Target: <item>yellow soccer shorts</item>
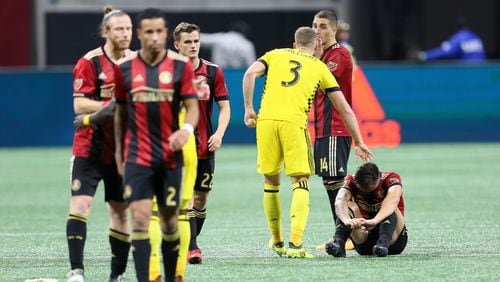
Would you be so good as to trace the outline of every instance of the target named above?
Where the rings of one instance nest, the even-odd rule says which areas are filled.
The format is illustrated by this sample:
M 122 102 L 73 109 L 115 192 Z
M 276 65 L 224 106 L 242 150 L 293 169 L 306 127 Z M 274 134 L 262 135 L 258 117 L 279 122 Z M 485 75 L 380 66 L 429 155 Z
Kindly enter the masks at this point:
M 258 167 L 257 172 L 261 174 L 270 175 L 274 175 L 280 172 L 282 162 L 284 162 L 286 176 L 309 176 L 313 174 L 314 170 L 314 165 L 310 140 L 308 129 L 290 122 L 275 120 L 258 120 L 256 130 L 258 158 L 257 163 Z

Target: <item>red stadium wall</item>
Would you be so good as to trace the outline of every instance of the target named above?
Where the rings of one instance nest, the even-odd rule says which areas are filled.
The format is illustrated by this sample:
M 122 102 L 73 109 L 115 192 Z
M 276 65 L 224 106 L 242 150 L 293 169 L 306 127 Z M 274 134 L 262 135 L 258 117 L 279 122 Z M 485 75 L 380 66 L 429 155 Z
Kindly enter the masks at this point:
M 27 66 L 30 62 L 30 15 L 31 11 L 30 0 L 0 0 L 0 66 Z

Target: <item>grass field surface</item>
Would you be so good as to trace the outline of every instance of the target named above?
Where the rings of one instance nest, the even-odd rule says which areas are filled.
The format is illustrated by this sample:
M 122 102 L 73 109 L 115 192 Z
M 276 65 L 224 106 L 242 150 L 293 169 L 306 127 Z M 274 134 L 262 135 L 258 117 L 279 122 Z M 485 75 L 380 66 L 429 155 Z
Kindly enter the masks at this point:
M 383 258 L 362 257 L 351 251 L 345 259 L 334 258 L 314 250 L 315 246 L 329 240 L 334 229 L 326 194 L 319 178 L 313 177 L 311 181 L 310 215 L 304 238 L 304 246 L 317 256 L 312 260 L 297 260 L 281 258 L 266 248 L 269 237 L 262 206 L 262 177 L 255 172 L 256 151 L 254 146 L 224 146 L 217 156 L 215 183 L 209 201 L 207 220 L 198 242 L 203 251 L 204 259 L 202 265 L 187 265 L 186 281 L 332 281 L 340 280 L 359 281 L 409 281 L 449 280 L 454 281 L 498 281 L 500 277 L 500 187 L 497 176 L 500 176 L 500 143 L 473 143 L 467 144 L 439 144 L 403 145 L 397 148 L 374 149 L 375 161 L 382 170 L 397 171 L 402 177 L 406 208 L 405 217 L 409 232 L 408 246 L 402 255 Z M 69 184 L 69 170 L 70 148 L 38 148 L 34 149 L 0 149 L 0 281 L 22 281 L 35 278 L 52 278 L 63 282 L 69 267 L 65 231 L 70 193 Z M 106 281 L 109 273 L 109 247 L 107 239 L 108 219 L 100 186 L 89 221 L 85 255 L 86 281 Z M 285 237 L 288 238 L 289 223 L 288 214 L 291 192 L 289 178 L 283 178 L 281 189 Z M 136 281 L 131 255 L 126 276 L 131 281 Z M 348 172 L 353 172 L 359 161 L 351 160 Z

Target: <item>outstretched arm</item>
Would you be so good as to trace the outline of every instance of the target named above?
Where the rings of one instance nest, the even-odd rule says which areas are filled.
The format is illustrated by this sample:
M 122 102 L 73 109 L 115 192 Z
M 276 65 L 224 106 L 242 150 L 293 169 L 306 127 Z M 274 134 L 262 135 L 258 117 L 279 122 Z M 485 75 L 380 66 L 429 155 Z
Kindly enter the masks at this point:
M 331 92 L 326 93 L 334 106 L 340 114 L 349 132 L 353 138 L 356 146 L 355 151 L 356 151 L 356 155 L 366 162 L 370 161 L 373 157 L 373 155 L 369 148 L 364 144 L 358 124 L 357 119 L 352 109 L 347 102 L 342 92 L 340 91 L 335 91 Z

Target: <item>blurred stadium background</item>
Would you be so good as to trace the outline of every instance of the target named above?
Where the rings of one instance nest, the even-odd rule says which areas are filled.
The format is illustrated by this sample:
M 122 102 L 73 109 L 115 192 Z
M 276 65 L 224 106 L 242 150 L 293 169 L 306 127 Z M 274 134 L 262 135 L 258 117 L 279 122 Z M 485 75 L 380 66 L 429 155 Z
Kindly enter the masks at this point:
M 351 24 L 351 42 L 358 60 L 384 111 L 384 116 L 378 120 L 395 120 L 400 126 L 400 139 L 391 143 L 426 142 L 500 141 L 500 66 L 497 60 L 500 56 L 500 2 L 492 0 L 471 1 L 459 0 L 403 0 L 364 1 L 360 0 L 256 0 L 252 1 L 238 0 L 150 0 L 146 1 L 66 0 L 1 0 L 0 5 L 0 74 L 1 96 L 6 106 L 0 117 L 0 131 L 10 133 L 0 139 L 0 146 L 52 146 L 71 145 L 73 130 L 71 125 L 72 117 L 71 70 L 78 58 L 102 42 L 97 30 L 102 18 L 102 7 L 109 3 L 132 14 L 146 7 L 158 7 L 166 12 L 171 27 L 183 20 L 199 24 L 205 33 L 225 31 L 230 23 L 236 20 L 246 21 L 251 27 L 249 37 L 255 45 L 258 57 L 271 48 L 290 47 L 296 27 L 311 24 L 314 13 L 321 9 L 334 8 L 341 18 Z M 407 57 L 412 51 L 437 46 L 454 31 L 455 20 L 458 16 L 467 17 L 470 27 L 482 37 L 489 59 L 488 63 L 469 65 L 453 62 L 434 64 L 418 64 Z M 255 137 L 242 125 L 242 106 L 241 79 L 243 70 L 227 70 L 225 72 L 232 97 L 233 118 L 225 140 L 230 143 L 252 143 Z M 363 126 L 363 132 L 373 145 L 384 144 L 384 131 L 379 121 Z M 139 43 L 135 39 L 131 48 L 136 49 Z M 44 126 L 33 126 L 42 121 Z M 202 57 L 209 57 L 208 53 L 202 53 Z

